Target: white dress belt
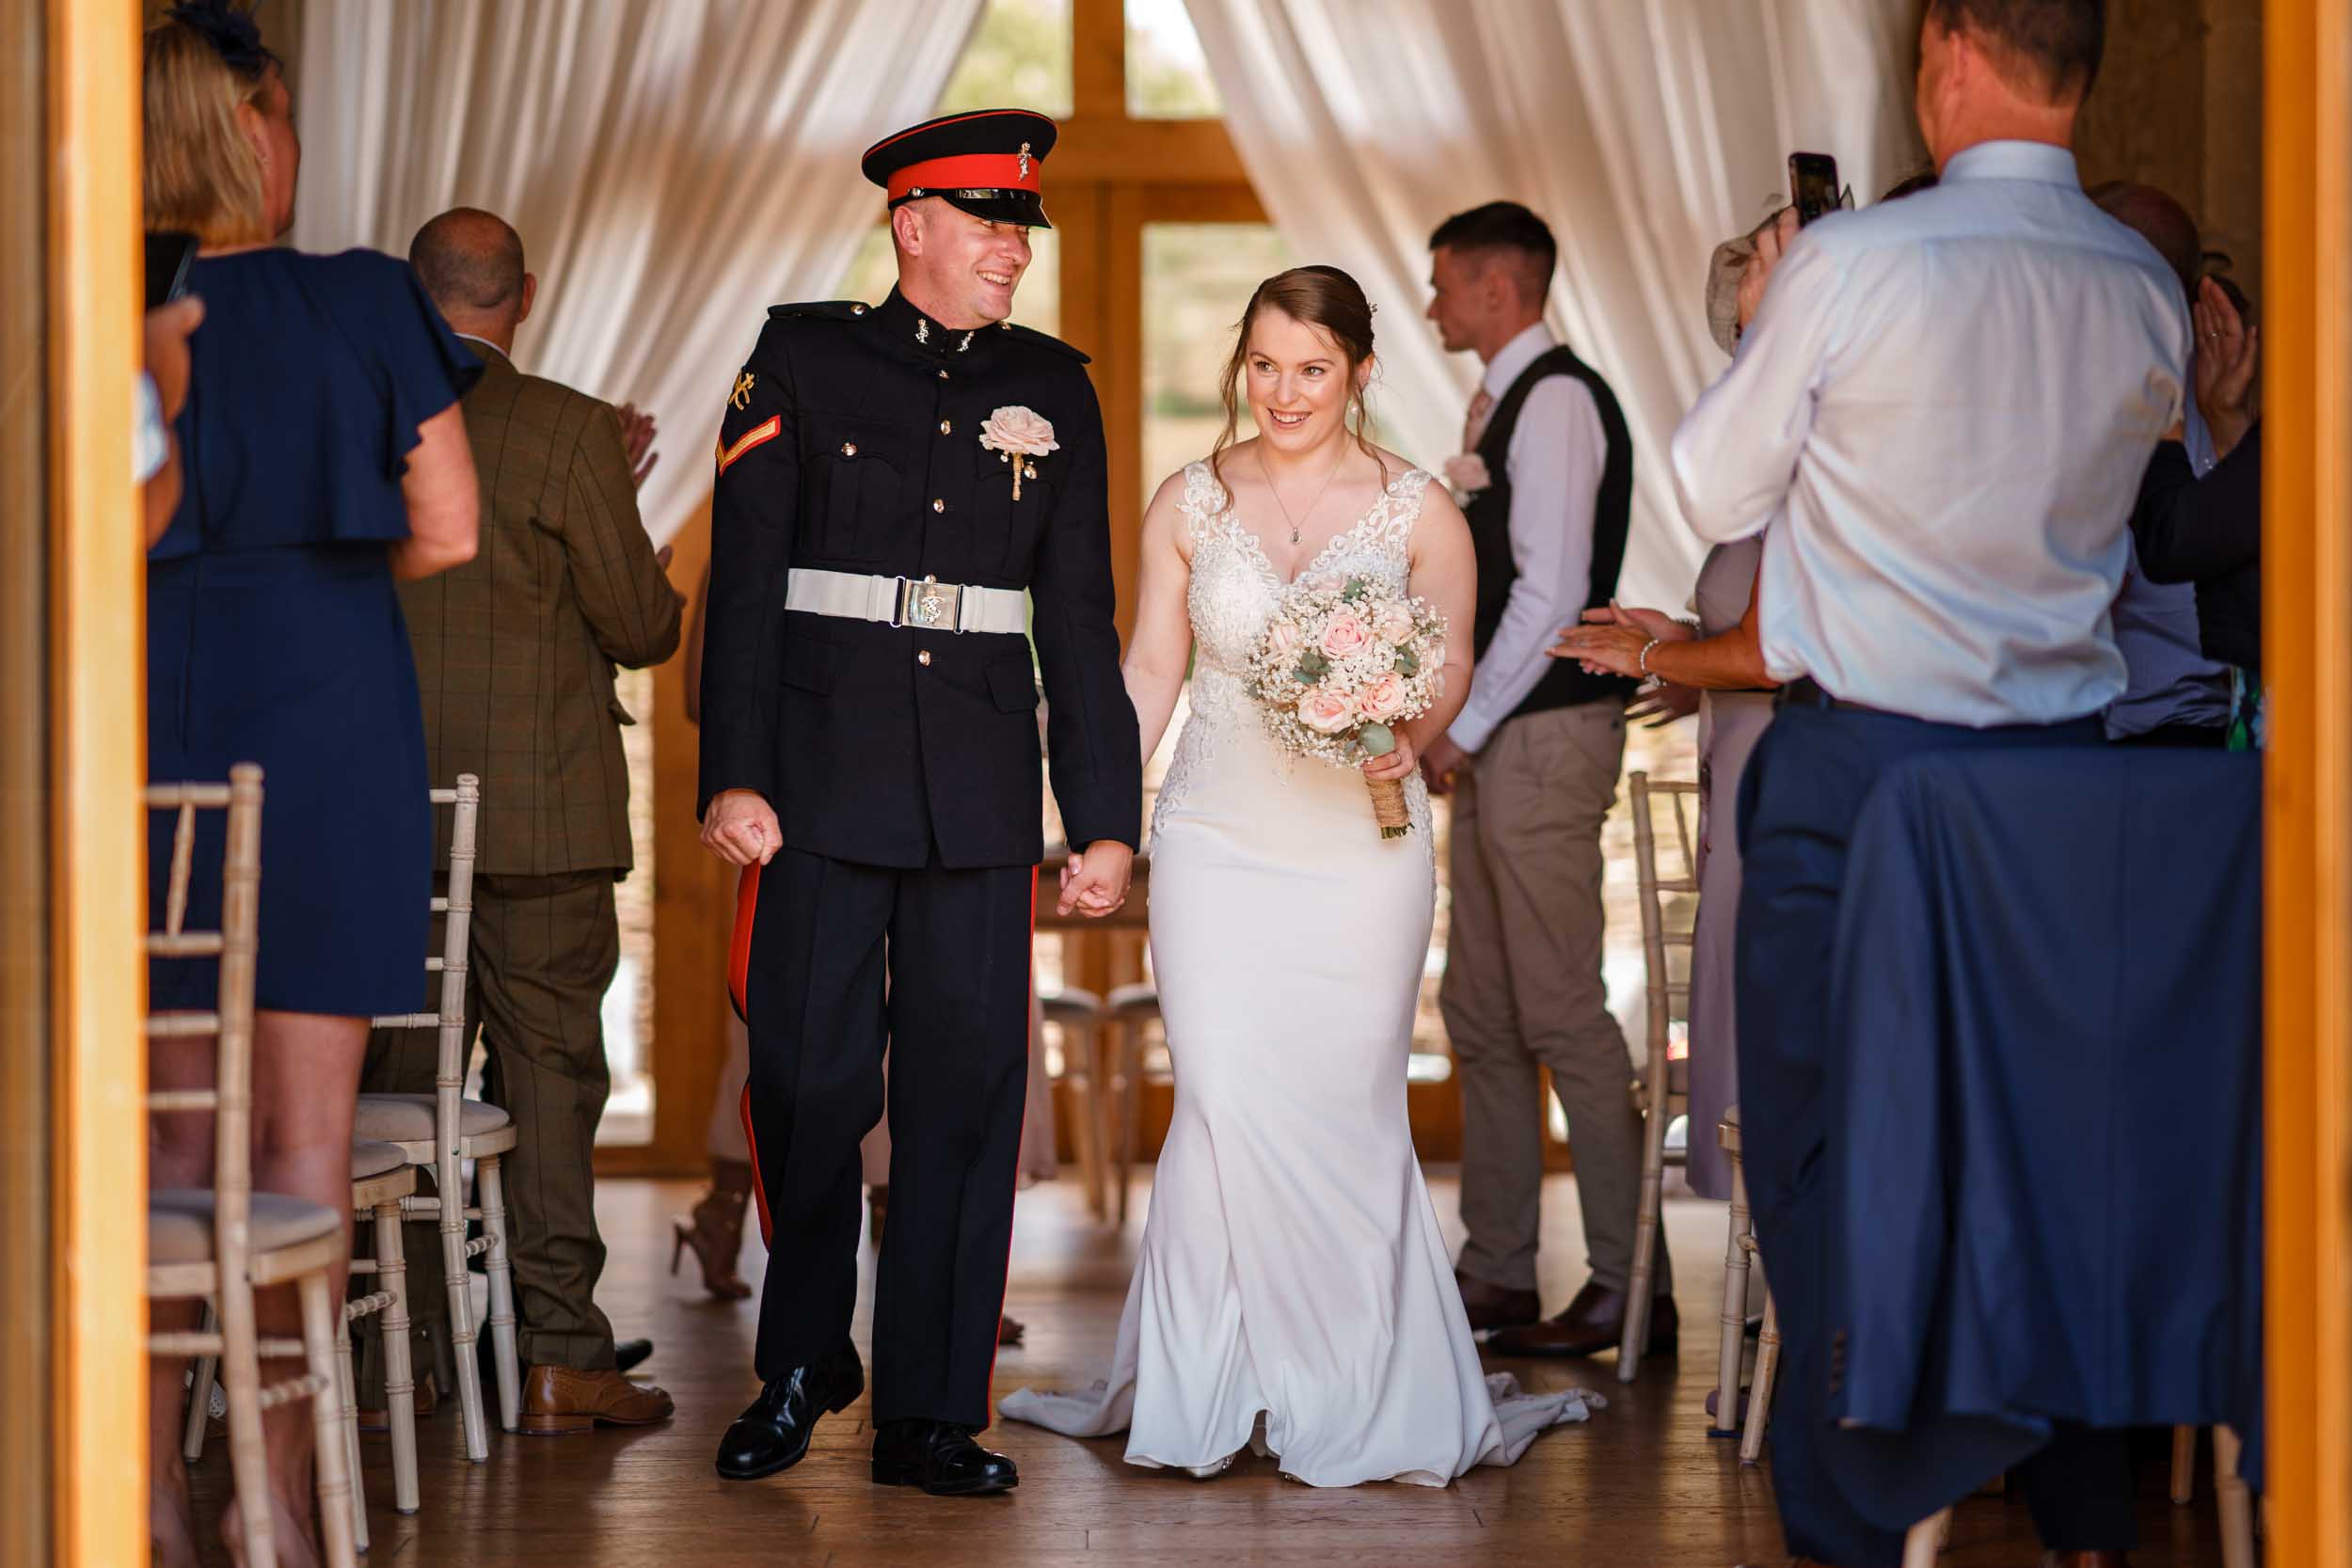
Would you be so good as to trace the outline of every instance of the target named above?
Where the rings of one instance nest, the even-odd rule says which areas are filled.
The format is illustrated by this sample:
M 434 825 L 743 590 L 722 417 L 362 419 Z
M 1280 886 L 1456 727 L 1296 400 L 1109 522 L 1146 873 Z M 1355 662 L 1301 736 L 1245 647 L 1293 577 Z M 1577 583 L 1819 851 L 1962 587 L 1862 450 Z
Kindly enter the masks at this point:
M 794 567 L 788 570 L 787 610 L 901 626 L 959 632 L 1025 633 L 1028 622 L 1026 594 L 1022 591 L 936 582 L 932 578 L 913 578 Z

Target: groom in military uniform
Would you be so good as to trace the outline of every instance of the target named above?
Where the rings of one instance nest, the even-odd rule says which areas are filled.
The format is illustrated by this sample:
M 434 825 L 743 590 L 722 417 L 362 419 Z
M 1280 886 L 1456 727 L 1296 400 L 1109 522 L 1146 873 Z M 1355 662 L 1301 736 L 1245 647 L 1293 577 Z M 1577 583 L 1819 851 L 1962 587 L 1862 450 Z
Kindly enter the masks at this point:
M 1004 1492 L 1018 1481 L 1012 1462 L 981 1448 L 1006 1277 L 1025 1082 L 1031 932 L 1042 798 L 1031 646 L 1046 689 L 1054 788 L 1073 850 L 1059 904 L 1099 916 L 1124 900 L 1141 811 L 1137 727 L 1118 666 L 1101 413 L 1079 352 L 1008 320 L 1043 213 L 1039 172 L 1057 137 L 1050 119 L 1012 109 L 939 119 L 882 140 L 864 154 L 863 172 L 887 191 L 900 281 L 884 302 L 777 306 L 730 391 L 718 447 L 698 794 L 705 846 L 746 870 L 748 933 L 737 942 L 753 1053 L 745 1103 L 771 1248 L 755 1354 L 763 1392 L 724 1436 L 717 1466 L 730 1480 L 775 1474 L 806 1454 L 814 1420 L 859 1397 L 865 1373 L 850 1334 L 856 1284 L 861 1138 L 884 1112 L 883 1051 L 888 1043 L 892 1211 L 880 1259 L 874 1315 L 873 1480 L 957 1496 Z

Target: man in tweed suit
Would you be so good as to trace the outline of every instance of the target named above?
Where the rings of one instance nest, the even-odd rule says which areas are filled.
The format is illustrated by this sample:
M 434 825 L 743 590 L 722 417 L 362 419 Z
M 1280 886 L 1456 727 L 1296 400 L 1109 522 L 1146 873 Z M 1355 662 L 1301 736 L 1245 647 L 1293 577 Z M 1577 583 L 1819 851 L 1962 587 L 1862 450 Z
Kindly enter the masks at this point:
M 619 960 L 613 884 L 631 869 L 628 780 L 618 726 L 634 722 L 614 695 L 614 668 L 658 664 L 678 647 L 682 607 L 639 519 L 629 439 L 646 429 L 597 400 L 514 368 L 511 345 L 536 291 L 514 230 L 490 214 L 460 207 L 429 221 L 413 240 L 409 260 L 454 330 L 481 354 L 486 371 L 463 405 L 484 492 L 484 547 L 465 570 L 404 586 L 402 598 L 417 659 L 434 781 L 478 774 L 483 794 L 467 1010 L 487 1045 L 486 1096 L 516 1118 L 519 1144 L 505 1159 L 511 1250 L 525 1374 L 521 1431 L 555 1433 L 666 1419 L 673 1404 L 662 1390 L 630 1383 L 618 1370 L 612 1328 L 592 1298 L 606 1257 L 593 1212 L 593 1138 L 610 1090 L 599 1009 Z M 436 1042 L 428 1030 L 379 1035 L 370 1055 L 370 1088 L 430 1090 Z M 420 1280 L 411 1300 L 437 1303 L 441 1292 Z M 410 1256 L 432 1274 L 437 1252 L 423 1246 Z

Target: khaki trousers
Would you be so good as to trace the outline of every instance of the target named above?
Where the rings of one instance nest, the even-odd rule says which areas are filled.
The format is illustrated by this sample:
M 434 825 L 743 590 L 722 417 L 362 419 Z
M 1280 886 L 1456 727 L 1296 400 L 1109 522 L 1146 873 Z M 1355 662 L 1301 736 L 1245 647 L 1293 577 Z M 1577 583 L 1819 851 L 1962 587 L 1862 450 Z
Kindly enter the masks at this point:
M 1625 747 L 1622 707 L 1600 702 L 1520 716 L 1502 724 L 1457 783 L 1452 799 L 1451 922 L 1439 1002 L 1457 1068 L 1464 1115 L 1461 1212 L 1468 1238 L 1459 1261 L 1463 1274 L 1501 1289 L 1535 1290 L 1545 1109 L 1540 1100 L 1538 1067 L 1548 1068 L 1568 1119 L 1591 1275 L 1602 1287 L 1622 1291 L 1629 1282 L 1639 1198 L 1641 1123 L 1628 1089 L 1633 1073 L 1626 1040 L 1607 1006 L 1603 980 L 1602 825 L 1614 799 Z M 1660 1288 L 1671 1286 L 1663 1247 L 1660 1247 Z
M 485 1051 L 484 1099 L 507 1110 L 518 1129 L 517 1146 L 501 1158 L 521 1363 L 596 1370 L 614 1366 L 613 1331 L 593 1298 L 606 1258 L 594 1210 L 593 1139 L 611 1090 L 600 1016 L 602 1000 L 616 973 L 620 947 L 612 872 L 587 871 L 549 876 L 477 875 L 466 1003 L 469 1042 L 479 1030 Z M 438 1041 L 431 1029 L 372 1034 L 362 1078 L 363 1091 L 431 1093 Z M 437 1230 L 430 1224 L 407 1227 L 409 1294 L 419 1334 L 446 1326 L 446 1305 Z M 371 1356 L 362 1389 L 372 1395 L 381 1383 L 375 1357 Z M 426 1011 L 437 1006 L 438 975 L 434 975 Z

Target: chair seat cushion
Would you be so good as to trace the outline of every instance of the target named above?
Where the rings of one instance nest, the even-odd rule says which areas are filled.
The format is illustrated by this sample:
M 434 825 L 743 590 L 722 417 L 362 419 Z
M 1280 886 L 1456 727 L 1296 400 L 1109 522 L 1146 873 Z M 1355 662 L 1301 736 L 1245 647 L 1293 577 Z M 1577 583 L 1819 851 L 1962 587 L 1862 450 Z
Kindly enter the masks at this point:
M 399 1169 L 407 1164 L 407 1158 L 400 1147 L 394 1143 L 358 1138 L 353 1143 L 351 1178 L 355 1182 L 371 1179 Z
M 1064 987 L 1060 990 L 1043 994 L 1040 999 L 1044 1017 L 1055 1022 L 1086 1022 L 1099 1016 L 1104 1005 L 1100 997 L 1089 990 L 1073 987 Z
M 436 1137 L 436 1097 L 429 1094 L 362 1094 L 358 1099 L 354 1129 L 355 1138 L 409 1143 L 425 1141 Z M 510 1119 L 504 1109 L 470 1099 L 460 1101 L 460 1136 L 480 1136 L 507 1127 Z
M 149 1248 L 151 1264 L 202 1263 L 214 1258 L 215 1194 L 212 1190 L 165 1189 L 149 1194 Z M 339 1230 L 342 1220 L 334 1211 L 293 1196 L 255 1192 L 250 1199 L 249 1230 L 252 1251 L 262 1253 L 317 1239 Z
M 1116 1015 L 1155 1018 L 1159 1016 L 1159 1001 L 1154 984 L 1147 981 L 1120 986 L 1112 990 L 1107 1000 L 1110 1010 Z

